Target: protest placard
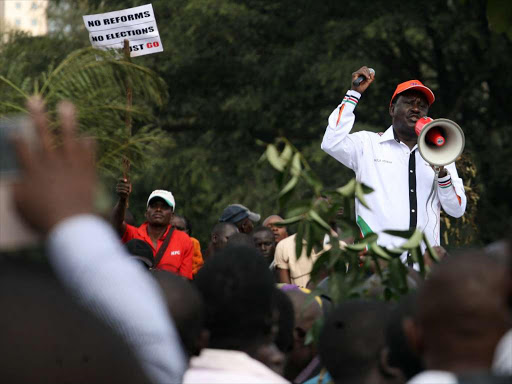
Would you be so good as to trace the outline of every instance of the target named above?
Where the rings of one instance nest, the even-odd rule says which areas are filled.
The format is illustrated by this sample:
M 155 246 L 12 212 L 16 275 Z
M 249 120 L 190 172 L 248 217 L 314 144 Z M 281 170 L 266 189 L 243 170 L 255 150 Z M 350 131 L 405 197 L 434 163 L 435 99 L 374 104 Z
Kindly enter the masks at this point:
M 92 46 L 96 48 L 105 50 L 110 49 L 122 49 L 124 40 L 129 40 L 130 50 L 130 57 L 140 56 L 164 51 L 160 38 L 153 9 L 151 3 L 146 5 L 100 14 L 83 16 L 84 22 L 86 27 L 89 32 L 89 36 Z

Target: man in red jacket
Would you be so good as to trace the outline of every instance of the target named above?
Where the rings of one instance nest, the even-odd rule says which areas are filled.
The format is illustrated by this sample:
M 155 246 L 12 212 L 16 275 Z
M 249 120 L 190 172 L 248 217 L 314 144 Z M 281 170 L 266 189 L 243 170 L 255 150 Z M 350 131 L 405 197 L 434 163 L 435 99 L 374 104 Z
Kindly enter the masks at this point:
M 171 227 L 170 223 L 174 215 L 175 201 L 171 192 L 164 190 L 154 190 L 148 198 L 145 216 L 147 221 L 137 228 L 126 223 L 124 218 L 129 196 L 131 192 L 131 185 L 127 180 L 122 178 L 118 183 L 116 189 L 119 199 L 114 209 L 111 220 L 114 227 L 122 238 L 123 243 L 133 239 L 140 239 L 146 242 L 151 246 L 155 260 L 155 268 L 169 271 L 192 280 L 192 266 L 193 244 L 189 236 L 184 232 L 174 229 L 167 247 L 163 253 L 158 251 L 164 246 Z

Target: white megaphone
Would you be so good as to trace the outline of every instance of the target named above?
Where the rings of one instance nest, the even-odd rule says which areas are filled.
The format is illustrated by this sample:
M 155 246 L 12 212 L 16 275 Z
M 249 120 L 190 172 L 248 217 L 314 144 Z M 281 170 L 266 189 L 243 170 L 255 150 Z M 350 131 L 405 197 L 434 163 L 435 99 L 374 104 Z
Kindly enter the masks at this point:
M 421 155 L 425 161 L 434 166 L 444 166 L 453 162 L 458 158 L 463 151 L 465 144 L 465 136 L 460 126 L 451 120 L 443 118 L 435 120 L 429 117 L 422 117 L 416 122 L 415 129 L 418 139 L 418 147 Z

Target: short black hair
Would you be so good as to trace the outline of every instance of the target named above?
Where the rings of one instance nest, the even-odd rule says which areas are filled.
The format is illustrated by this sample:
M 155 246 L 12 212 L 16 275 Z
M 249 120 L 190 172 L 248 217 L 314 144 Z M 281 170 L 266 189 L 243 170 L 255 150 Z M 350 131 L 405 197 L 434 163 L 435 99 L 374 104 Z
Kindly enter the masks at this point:
M 385 328 L 390 310 L 388 304 L 375 300 L 357 300 L 345 301 L 332 311 L 326 320 L 319 339 L 319 349 L 321 360 L 336 383 L 345 380 L 349 382 L 360 382 L 379 361 L 379 353 L 386 346 L 385 337 Z
M 220 223 L 216 223 L 211 232 L 212 235 L 216 234 L 219 235 L 223 235 L 226 231 L 229 228 L 236 229 L 234 230 L 238 231 L 238 228 L 234 224 L 227 222 L 218 222 Z
M 151 247 L 148 243 L 143 240 L 139 239 L 132 239 L 124 244 L 129 253 L 141 262 L 146 268 L 150 268 L 154 266 L 154 258 L 153 251 Z
M 227 247 L 232 247 L 243 246 L 251 248 L 255 248 L 257 246 L 255 246 L 253 238 L 249 235 L 245 233 L 235 233 L 235 234 L 231 236 L 228 240 L 227 245 Z
M 184 231 L 188 231 L 190 237 L 192 234 L 192 227 L 189 220 L 186 216 L 177 214 L 174 214 L 174 217 L 183 220 L 184 224 Z
M 192 225 L 190 221 L 185 215 L 181 216 L 185 223 L 185 226 L 188 231 L 190 237 L 191 235 L 192 237 Z
M 213 348 L 239 350 L 244 351 L 271 334 L 273 300 L 275 287 L 271 273 L 266 262 L 254 248 L 239 246 L 231 246 L 220 251 L 212 258 L 208 259 L 196 276 L 194 282 L 202 296 L 205 304 L 205 327 L 210 333 L 210 342 L 209 346 Z
M 388 362 L 390 366 L 400 368 L 404 374 L 407 380 L 411 379 L 415 375 L 424 370 L 423 364 L 419 356 L 409 346 L 403 327 L 403 320 L 408 317 L 413 318 L 415 313 L 417 296 L 417 291 L 410 291 L 407 295 L 402 297 L 398 303 L 393 309 L 390 315 L 386 329 L 386 340 L 389 350 Z
M 261 232 L 267 232 L 274 237 L 274 233 L 273 232 L 270 228 L 263 226 L 258 226 L 252 231 L 251 235 L 254 236 L 254 234 Z
M 198 355 L 198 339 L 204 324 L 204 308 L 201 296 L 196 287 L 187 280 L 170 272 L 163 270 L 153 270 L 152 273 L 162 289 L 169 309 L 184 347 L 189 356 Z

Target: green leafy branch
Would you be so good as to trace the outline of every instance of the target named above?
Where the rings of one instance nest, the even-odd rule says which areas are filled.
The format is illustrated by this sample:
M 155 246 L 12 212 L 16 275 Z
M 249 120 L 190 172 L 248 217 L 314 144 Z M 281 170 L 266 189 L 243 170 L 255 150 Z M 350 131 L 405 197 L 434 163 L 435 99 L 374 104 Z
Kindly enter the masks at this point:
M 400 248 L 392 249 L 384 248 L 377 244 L 378 235 L 373 232 L 361 238 L 361 233 L 356 221 L 354 206 L 356 198 L 364 206 L 370 210 L 364 195 L 374 192 L 371 188 L 353 179 L 343 186 L 333 191 L 326 190 L 300 151 L 284 138 L 280 138 L 273 144 L 268 144 L 261 160 L 267 160 L 278 173 L 277 179 L 279 190 L 278 197 L 281 210 L 286 212 L 286 219 L 278 224 L 283 226 L 296 225 L 296 258 L 302 257 L 304 246 L 306 257 L 317 257 L 311 275 L 312 283 L 317 283 L 325 277 L 330 278 L 326 288 L 317 288 L 316 293 L 326 293 L 335 303 L 350 297 L 375 295 L 387 300 L 393 300 L 408 292 L 415 272 L 406 266 L 414 264 L 419 265 L 419 278 L 424 278 L 427 272 L 420 244 L 425 243 L 433 259 L 437 262 L 437 254 L 421 231 L 386 231 L 389 235 L 399 236 L 407 239 Z M 312 197 L 308 199 L 293 199 L 300 181 L 310 190 Z M 404 252 L 408 254 L 407 265 L 399 258 Z M 339 239 L 355 239 L 347 244 L 341 243 Z M 329 245 L 323 246 L 327 237 Z

